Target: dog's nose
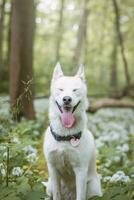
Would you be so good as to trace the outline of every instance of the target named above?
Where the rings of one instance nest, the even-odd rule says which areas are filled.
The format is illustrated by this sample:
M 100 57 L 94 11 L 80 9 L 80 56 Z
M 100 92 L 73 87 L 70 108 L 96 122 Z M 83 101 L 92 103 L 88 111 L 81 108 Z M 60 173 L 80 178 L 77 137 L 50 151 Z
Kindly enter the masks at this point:
M 63 96 L 63 100 L 64 104 L 70 104 L 72 100 L 73 99 L 69 96 L 65 96 L 64 98 Z

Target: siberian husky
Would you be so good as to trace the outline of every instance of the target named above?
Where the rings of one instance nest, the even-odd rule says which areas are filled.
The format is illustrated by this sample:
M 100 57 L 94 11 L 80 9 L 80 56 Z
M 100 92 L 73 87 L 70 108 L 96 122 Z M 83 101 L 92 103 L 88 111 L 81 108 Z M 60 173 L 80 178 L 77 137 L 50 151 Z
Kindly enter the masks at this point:
M 49 113 L 50 125 L 47 130 L 45 134 L 44 145 L 44 152 L 46 159 L 48 168 L 49 178 L 47 183 L 44 183 L 49 199 L 58 200 L 87 200 L 93 196 L 102 196 L 101 187 L 99 175 L 97 174 L 96 167 L 96 160 L 94 140 L 93 136 L 87 128 L 87 122 L 86 109 L 88 105 L 87 96 L 87 91 L 84 76 L 84 70 L 82 65 L 75 76 L 64 76 L 61 67 L 58 62 L 54 70 L 51 86 L 51 92 L 49 109 Z

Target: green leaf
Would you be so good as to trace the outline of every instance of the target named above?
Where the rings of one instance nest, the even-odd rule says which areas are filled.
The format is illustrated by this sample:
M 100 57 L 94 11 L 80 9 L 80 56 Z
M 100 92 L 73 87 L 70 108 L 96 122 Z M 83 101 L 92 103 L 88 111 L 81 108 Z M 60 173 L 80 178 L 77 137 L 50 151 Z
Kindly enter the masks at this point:
M 8 196 L 1 200 L 21 200 L 19 197 L 14 194 L 12 194 Z
M 113 200 L 133 200 L 128 197 L 129 196 L 124 195 L 120 195 L 116 196 Z
M 3 200 L 12 200 L 10 199 L 15 200 L 20 200 L 20 198 L 16 195 L 16 191 L 10 188 L 4 187 L 2 188 L 1 186 L 0 191 L 0 199 Z
M 34 191 L 32 192 L 31 192 L 24 197 L 24 200 L 41 200 L 42 199 L 43 200 L 45 196 L 46 195 L 42 192 L 38 191 Z
M 17 194 L 21 194 L 20 193 L 24 195 L 25 194 L 31 190 L 31 187 L 28 182 L 28 178 L 23 176 L 24 177 L 20 177 L 18 181 L 18 185 L 16 189 L 17 189 Z

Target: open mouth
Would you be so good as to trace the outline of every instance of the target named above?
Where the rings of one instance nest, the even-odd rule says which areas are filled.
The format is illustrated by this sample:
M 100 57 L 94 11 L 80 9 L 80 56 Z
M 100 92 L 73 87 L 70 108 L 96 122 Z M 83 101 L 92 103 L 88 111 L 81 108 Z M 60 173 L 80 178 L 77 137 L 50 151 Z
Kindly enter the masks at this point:
M 71 128 L 73 125 L 75 121 L 75 119 L 73 115 L 73 114 L 78 106 L 80 102 L 80 101 L 73 107 L 69 105 L 64 105 L 63 108 L 59 105 L 57 101 L 56 102 L 56 103 L 59 109 L 61 114 L 60 117 L 62 125 L 67 128 Z
M 72 107 L 73 106 L 65 105 L 64 104 L 63 109 L 68 112 L 73 110 Z

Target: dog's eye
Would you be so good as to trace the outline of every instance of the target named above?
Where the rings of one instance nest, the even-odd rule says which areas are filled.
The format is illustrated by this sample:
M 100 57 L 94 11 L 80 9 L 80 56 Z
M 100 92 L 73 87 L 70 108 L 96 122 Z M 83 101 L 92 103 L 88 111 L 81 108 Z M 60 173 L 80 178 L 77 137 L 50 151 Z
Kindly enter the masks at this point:
M 77 91 L 79 89 L 73 89 L 73 92 Z
M 61 88 L 59 88 L 60 91 L 65 91 Z

